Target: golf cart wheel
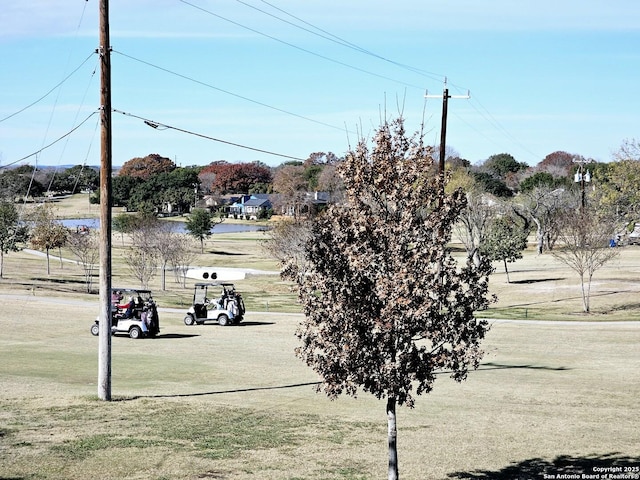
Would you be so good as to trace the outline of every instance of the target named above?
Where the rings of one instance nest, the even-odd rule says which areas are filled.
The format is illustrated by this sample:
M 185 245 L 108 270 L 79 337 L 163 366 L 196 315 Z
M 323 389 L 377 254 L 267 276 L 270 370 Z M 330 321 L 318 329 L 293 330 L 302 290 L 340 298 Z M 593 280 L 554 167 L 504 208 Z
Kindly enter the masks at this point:
M 129 334 L 130 338 L 135 339 L 137 339 L 141 337 L 142 336 L 142 332 L 140 328 L 136 326 L 134 326 L 129 330 Z
M 90 330 L 92 335 L 97 336 L 99 335 L 99 325 L 94 323 L 91 327 L 91 329 Z
M 186 315 L 184 318 L 184 324 L 188 326 L 194 325 L 195 321 L 192 315 Z
M 218 321 L 219 325 L 224 326 L 228 325 L 229 323 L 229 318 L 227 315 L 223 314 L 221 314 L 220 316 L 219 314 Z

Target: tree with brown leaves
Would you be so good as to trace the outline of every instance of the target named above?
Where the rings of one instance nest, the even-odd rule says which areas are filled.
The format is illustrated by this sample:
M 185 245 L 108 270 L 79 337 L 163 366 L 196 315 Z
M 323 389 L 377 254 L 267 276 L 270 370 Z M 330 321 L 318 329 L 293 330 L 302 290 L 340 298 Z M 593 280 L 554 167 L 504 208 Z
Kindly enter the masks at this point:
M 474 312 L 488 306 L 488 275 L 491 269 L 487 262 L 458 264 L 448 247 L 452 228 L 465 204 L 465 195 L 459 190 L 446 195 L 439 176 L 428 175 L 432 165 L 430 148 L 423 145 L 421 136 L 407 137 L 402 118 L 379 127 L 370 152 L 364 139 L 360 141 L 355 151 L 349 152 L 339 171 L 345 183 L 346 200 L 344 204 L 330 206 L 325 213 L 312 220 L 309 237 L 305 244 L 306 255 L 303 260 L 284 263 L 282 276 L 296 283 L 305 318 L 296 333 L 302 342 L 296 354 L 322 377 L 320 388 L 332 399 L 343 393 L 355 396 L 360 389 L 386 400 L 389 449 L 389 479 L 398 479 L 396 405 L 414 406 L 414 395 L 431 392 L 436 373 L 446 371 L 457 381 L 464 380 L 469 369 L 476 368 L 481 357 L 480 342 L 488 328 L 487 322 L 474 318 Z
M 168 173 L 174 170 L 176 167 L 175 163 L 170 159 L 157 154 L 150 154 L 144 157 L 136 157 L 124 163 L 118 173 L 119 176 L 128 176 L 145 180 L 147 180 L 154 175 L 161 173 Z

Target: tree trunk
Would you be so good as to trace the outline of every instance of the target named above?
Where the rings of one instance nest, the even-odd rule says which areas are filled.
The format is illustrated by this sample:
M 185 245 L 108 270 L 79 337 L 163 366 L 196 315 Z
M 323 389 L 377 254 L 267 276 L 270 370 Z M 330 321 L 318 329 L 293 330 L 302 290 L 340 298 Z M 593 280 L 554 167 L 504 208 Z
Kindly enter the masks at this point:
M 47 274 L 49 277 L 50 273 L 50 261 L 49 252 L 49 248 L 46 248 L 46 252 L 47 270 Z
M 545 236 L 546 236 L 546 244 L 549 251 L 553 250 L 553 242 L 551 236 L 551 234 L 547 232 Z
M 592 282 L 592 274 L 589 274 L 589 276 L 587 288 L 587 298 L 586 296 L 587 304 L 587 308 L 589 314 L 590 312 L 590 293 Z
M 396 411 L 396 399 L 390 396 L 387 401 L 387 409 L 386 407 L 388 422 L 388 441 L 389 457 L 388 480 L 398 480 L 399 478 L 397 443 Z
M 537 235 L 537 252 L 538 254 L 542 254 L 543 253 L 544 241 L 544 235 L 540 232 L 538 232 Z
M 508 270 L 507 263 L 506 259 L 503 259 L 505 270 L 507 281 L 507 283 L 510 283 L 509 274 Z
M 474 247 L 473 249 L 472 258 L 474 264 L 477 268 L 480 265 L 481 261 L 481 256 L 480 251 L 478 247 Z
M 167 261 L 163 261 L 162 269 L 161 274 L 161 290 L 164 291 L 166 290 L 166 271 Z
M 584 279 L 584 275 L 580 275 L 580 285 L 582 288 L 582 308 L 584 311 L 584 313 L 589 313 L 589 296 L 591 292 L 591 277 L 589 277 L 589 282 L 586 289 L 585 288 Z
M 542 254 L 543 250 L 544 242 L 544 233 L 540 222 L 541 221 L 537 220 L 534 216 L 533 221 L 536 225 L 537 252 L 538 254 Z

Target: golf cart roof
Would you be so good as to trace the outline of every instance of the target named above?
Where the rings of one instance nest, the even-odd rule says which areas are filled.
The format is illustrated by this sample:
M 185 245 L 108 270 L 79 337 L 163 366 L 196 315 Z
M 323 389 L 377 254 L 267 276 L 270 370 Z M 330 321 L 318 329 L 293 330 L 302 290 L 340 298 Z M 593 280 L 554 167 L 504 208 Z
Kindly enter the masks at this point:
M 234 286 L 234 284 L 229 282 L 211 282 L 209 283 L 195 283 L 195 287 L 199 287 L 199 288 L 211 286 Z

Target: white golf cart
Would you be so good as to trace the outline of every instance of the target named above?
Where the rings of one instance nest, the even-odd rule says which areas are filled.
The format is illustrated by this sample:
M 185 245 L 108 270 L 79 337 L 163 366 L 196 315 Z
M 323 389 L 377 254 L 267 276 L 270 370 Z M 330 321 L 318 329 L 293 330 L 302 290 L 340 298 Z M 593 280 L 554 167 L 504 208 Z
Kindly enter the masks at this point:
M 119 334 L 126 334 L 131 338 L 154 337 L 158 335 L 160 330 L 159 325 L 159 319 L 156 305 L 150 290 L 126 288 L 112 288 L 111 299 L 111 331 L 112 335 Z M 99 322 L 99 318 L 97 318 L 91 328 L 91 333 L 97 337 L 100 331 Z
M 222 326 L 239 323 L 242 321 L 245 311 L 245 307 L 242 297 L 235 289 L 234 284 L 217 282 L 215 283 L 196 283 L 194 287 L 194 293 L 193 302 L 184 319 L 185 325 L 203 324 L 208 321 L 216 322 Z

